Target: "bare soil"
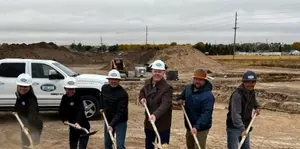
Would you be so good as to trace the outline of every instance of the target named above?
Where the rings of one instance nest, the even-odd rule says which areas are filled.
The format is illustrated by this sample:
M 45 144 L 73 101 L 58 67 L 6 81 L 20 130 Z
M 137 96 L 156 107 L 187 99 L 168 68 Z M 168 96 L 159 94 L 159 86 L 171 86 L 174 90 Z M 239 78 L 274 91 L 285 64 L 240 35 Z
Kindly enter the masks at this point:
M 258 116 L 253 125 L 254 129 L 251 133 L 251 147 L 254 149 L 280 149 L 284 148 L 295 149 L 300 148 L 300 124 L 300 115 L 283 112 L 270 111 L 266 108 L 262 110 L 260 117 Z M 231 79 L 239 80 L 236 78 L 217 78 L 212 82 L 216 87 L 214 91 L 217 101 L 215 105 L 215 109 L 213 115 L 213 125 L 209 133 L 207 143 L 208 149 L 226 149 L 226 125 L 227 104 L 226 99 L 238 82 L 230 82 Z M 127 132 L 126 145 L 128 149 L 139 149 L 144 148 L 144 142 L 145 136 L 143 131 L 144 109 L 142 106 L 136 104 L 137 93 L 143 84 L 143 81 L 122 81 L 122 85 L 126 88 L 129 93 L 130 99 L 128 128 Z M 37 148 L 41 149 L 46 148 L 56 149 L 63 148 L 68 148 L 68 127 L 62 124 L 58 117 L 57 113 L 47 113 L 42 115 L 45 123 L 45 127 L 42 136 L 41 144 Z M 0 124 L 0 131 L 3 135 L 0 136 L 1 149 L 15 149 L 20 148 L 20 128 L 17 122 L 10 113 L 1 113 L 0 116 L 2 120 Z M 281 100 L 285 99 L 276 94 L 276 97 L 272 91 L 279 91 L 299 96 L 297 82 L 292 83 L 288 82 L 283 83 L 277 82 L 273 83 L 259 83 L 257 86 L 258 89 L 263 91 L 259 97 L 269 100 L 275 97 Z M 183 114 L 181 110 L 173 110 L 172 128 L 170 148 L 175 149 L 185 149 L 185 135 L 186 131 L 183 122 Z M 97 148 L 104 148 L 103 128 L 104 124 L 101 118 L 98 120 L 91 121 L 92 126 L 92 130 L 99 130 L 99 132 L 90 138 L 88 148 L 92 149 Z M 101 70 L 102 65 L 87 65 L 85 66 L 75 66 L 72 68 L 81 73 L 90 73 L 105 74 L 108 72 Z M 180 81 L 173 81 L 169 82 L 174 86 L 175 91 L 179 91 L 184 87 L 191 76 L 191 73 L 182 73 Z M 226 80 L 229 80 L 228 87 L 226 87 Z M 291 93 L 286 91 L 290 89 Z
M 295 149 L 300 148 L 300 124 L 300 116 L 285 113 L 266 111 L 268 110 L 263 110 L 260 116 L 258 116 L 253 125 L 254 128 L 251 134 L 251 147 L 254 149 L 280 149 L 284 148 Z M 42 136 L 41 144 L 37 147 L 38 149 L 47 148 L 55 149 L 64 148 L 68 148 L 68 127 L 62 124 L 58 119 L 56 114 L 44 114 L 45 127 Z M 131 103 L 130 106 L 128 126 L 126 141 L 126 145 L 128 149 L 139 149 L 144 148 L 144 140 L 145 136 L 143 130 L 144 108 Z M 226 110 L 224 105 L 220 104 L 216 104 L 213 116 L 213 125 L 209 133 L 207 143 L 208 149 L 226 149 L 226 129 L 225 125 L 226 117 Z M 11 115 L 3 114 L 1 116 L 2 121 L 0 125 L 0 131 L 4 134 L 0 136 L 1 149 L 16 149 L 20 148 L 20 128 L 16 120 Z M 170 148 L 175 149 L 185 149 L 185 135 L 186 131 L 183 122 L 183 114 L 181 110 L 173 110 L 173 117 Z M 100 148 L 104 148 L 103 128 L 104 124 L 102 120 L 91 121 L 92 126 L 92 130 L 99 130 L 99 132 L 90 138 L 88 149 Z

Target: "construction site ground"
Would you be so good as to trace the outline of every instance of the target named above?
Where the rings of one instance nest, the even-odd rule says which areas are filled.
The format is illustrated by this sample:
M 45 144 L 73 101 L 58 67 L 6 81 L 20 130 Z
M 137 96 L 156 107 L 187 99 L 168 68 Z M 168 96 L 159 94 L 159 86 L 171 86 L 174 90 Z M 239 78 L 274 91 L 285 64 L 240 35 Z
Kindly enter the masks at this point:
M 168 70 L 177 70 L 179 73 L 179 81 L 168 81 L 174 88 L 174 95 L 180 93 L 184 86 L 190 81 L 194 70 L 200 68 L 213 72 L 208 74 L 215 78 L 212 82 L 214 87 L 213 90 L 216 100 L 213 116 L 213 124 L 208 136 L 207 145 L 209 149 L 226 149 L 226 119 L 228 99 L 233 91 L 241 82 L 242 73 L 247 70 L 252 70 L 258 73 L 259 79 L 256 86 L 257 92 L 257 98 L 262 107 L 261 115 L 256 118 L 253 125 L 254 129 L 251 133 L 251 149 L 300 149 L 300 86 L 300 69 L 282 68 L 276 67 L 255 67 L 228 65 L 210 58 L 192 47 L 186 46 L 174 46 L 167 49 L 161 50 L 125 51 L 122 56 L 126 62 L 126 66 L 129 70 L 129 77 L 132 78 L 135 66 L 140 66 L 146 63 L 150 63 L 156 59 L 160 59 L 166 62 L 168 66 Z M 72 68 L 74 70 L 80 73 L 107 74 L 109 70 L 109 62 L 116 55 L 108 52 L 98 53 L 84 52 L 86 53 L 75 52 L 67 48 L 50 43 L 41 42 L 34 44 L 2 44 L 0 47 L 0 58 L 24 58 L 47 59 L 53 59 Z M 127 132 L 126 145 L 128 149 L 140 149 L 144 148 L 144 140 L 145 136 L 143 131 L 144 109 L 141 105 L 137 105 L 137 96 L 140 89 L 143 85 L 145 77 L 138 81 L 122 81 L 121 84 L 127 89 L 130 98 L 128 127 Z M 44 120 L 44 128 L 40 145 L 36 148 L 41 149 L 45 148 L 54 149 L 68 148 L 68 126 L 62 124 L 57 113 L 47 112 L 43 112 L 42 116 Z M 20 126 L 10 112 L 0 112 L 0 133 L 0 149 L 17 149 L 21 148 L 20 135 Z M 171 140 L 169 149 L 185 149 L 185 130 L 183 122 L 183 114 L 179 107 L 174 104 L 172 128 L 171 133 Z M 91 121 L 92 130 L 99 130 L 99 132 L 91 137 L 88 146 L 89 149 L 104 148 L 103 128 L 104 124 L 102 118 L 98 117 L 100 119 Z M 244 63 L 248 63 L 245 59 Z
M 291 73 L 293 82 L 279 78 L 279 82 L 274 82 L 270 81 L 257 83 L 257 87 L 262 93 L 258 97 L 262 101 L 270 101 L 278 99 L 279 105 L 266 105 L 262 111 L 260 116 L 258 116 L 253 125 L 254 129 L 251 133 L 251 147 L 254 149 L 295 149 L 300 148 L 300 115 L 290 113 L 297 113 L 298 109 L 291 110 L 287 109 L 280 112 L 280 106 L 284 105 L 284 101 L 280 101 L 279 96 L 282 98 L 296 100 L 300 93 L 296 91 L 300 88 L 298 84 L 300 81 L 295 81 L 299 78 L 300 70 L 290 69 L 258 68 L 250 68 L 264 75 L 275 73 Z M 238 68 L 226 74 L 221 73 L 210 75 L 215 75 L 215 80 L 212 81 L 215 87 L 214 91 L 216 98 L 216 102 L 213 115 L 213 124 L 208 137 L 207 143 L 208 149 L 226 149 L 226 119 L 228 98 L 233 88 L 239 84 L 241 73 L 248 68 Z M 124 81 L 120 83 L 128 90 L 130 96 L 128 128 L 127 132 L 126 145 L 128 149 L 140 149 L 144 148 L 144 140 L 145 136 L 143 131 L 144 109 L 141 105 L 137 105 L 136 98 L 139 90 L 143 84 L 143 81 Z M 49 148 L 53 149 L 68 148 L 68 127 L 59 120 L 57 113 L 48 113 L 42 114 L 45 126 L 41 140 L 41 144 L 36 148 Z M 1 113 L 1 117 L 0 130 L 3 135 L 0 136 L 0 149 L 15 149 L 20 148 L 20 128 L 17 122 L 10 113 Z M 173 110 L 173 114 L 171 136 L 171 140 L 169 148 L 174 149 L 185 149 L 185 130 L 183 122 L 183 114 L 181 110 Z M 100 117 L 99 120 L 91 120 L 92 130 L 99 130 L 99 132 L 90 138 L 88 149 L 100 148 L 104 148 L 103 128 L 104 124 Z M 107 70 L 102 70 L 100 65 L 73 65 L 70 67 L 80 73 L 87 73 L 106 74 Z M 169 81 L 175 87 L 175 92 L 179 92 L 182 88 L 190 79 L 192 73 L 181 73 L 179 77 L 180 81 Z M 296 96 L 288 98 L 284 96 Z M 270 94 L 270 97 L 266 96 Z

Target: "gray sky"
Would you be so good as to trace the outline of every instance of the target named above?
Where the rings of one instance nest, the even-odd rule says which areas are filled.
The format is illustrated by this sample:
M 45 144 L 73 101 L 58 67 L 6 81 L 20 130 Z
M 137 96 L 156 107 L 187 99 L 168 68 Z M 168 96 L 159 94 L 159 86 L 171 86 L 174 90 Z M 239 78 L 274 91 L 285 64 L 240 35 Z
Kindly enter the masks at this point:
M 91 44 L 96 45 L 100 43 L 100 36 L 103 36 L 103 43 L 108 44 L 136 43 L 141 44 L 145 44 L 145 26 L 148 25 L 148 43 L 169 43 L 173 41 L 180 43 L 195 43 L 199 41 L 215 43 L 233 43 L 234 12 L 238 11 L 238 21 L 237 42 L 276 42 L 291 43 L 295 41 L 300 41 L 300 0 L 189 0 L 82 0 L 0 0 L 0 43 L 28 43 L 44 41 L 49 42 L 51 41 L 57 44 L 71 44 L 74 40 L 76 43 Z

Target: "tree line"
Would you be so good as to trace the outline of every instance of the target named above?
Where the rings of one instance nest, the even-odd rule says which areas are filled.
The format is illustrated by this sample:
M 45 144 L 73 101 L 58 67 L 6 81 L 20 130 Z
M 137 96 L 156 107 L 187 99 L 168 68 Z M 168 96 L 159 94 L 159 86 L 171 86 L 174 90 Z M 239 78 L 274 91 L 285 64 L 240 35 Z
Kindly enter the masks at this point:
M 77 44 L 73 43 L 70 46 L 71 49 L 81 52 L 89 51 L 90 52 L 115 52 L 119 51 L 138 50 L 160 50 L 174 46 L 179 45 L 175 42 L 173 42 L 169 44 L 149 44 L 145 45 L 139 44 L 125 44 L 107 45 L 97 46 L 83 45 L 80 43 Z M 235 51 L 244 52 L 289 52 L 292 50 L 300 50 L 300 42 L 294 42 L 293 44 L 271 43 L 270 44 L 264 43 L 243 43 L 241 44 L 237 43 L 236 46 Z M 191 46 L 196 49 L 197 49 L 206 54 L 211 55 L 229 55 L 233 54 L 233 50 L 234 48 L 233 44 L 215 44 L 200 42 L 197 43 L 193 45 L 189 44 L 185 44 L 183 45 Z

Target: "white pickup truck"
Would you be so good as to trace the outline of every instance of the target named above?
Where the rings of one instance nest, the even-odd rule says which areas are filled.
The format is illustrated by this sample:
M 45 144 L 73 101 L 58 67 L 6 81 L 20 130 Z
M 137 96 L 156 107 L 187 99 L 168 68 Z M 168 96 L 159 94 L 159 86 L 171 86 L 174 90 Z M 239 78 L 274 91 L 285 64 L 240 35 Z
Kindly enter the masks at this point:
M 95 118 L 95 116 L 99 114 L 99 102 L 101 95 L 101 87 L 108 82 L 105 75 L 87 74 L 80 74 L 75 72 L 63 65 L 57 62 L 52 60 L 30 59 L 8 58 L 0 60 L 0 110 L 4 111 L 11 110 L 14 106 L 16 98 L 15 92 L 16 90 L 16 79 L 20 73 L 26 73 L 32 76 L 33 82 L 32 86 L 35 93 L 38 99 L 39 107 L 40 111 L 56 111 L 58 110 L 62 95 L 65 93 L 64 87 L 65 79 L 71 77 L 76 78 L 78 87 L 79 88 L 75 90 L 82 95 L 85 108 L 85 113 L 87 118 L 90 119 Z

